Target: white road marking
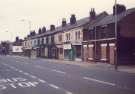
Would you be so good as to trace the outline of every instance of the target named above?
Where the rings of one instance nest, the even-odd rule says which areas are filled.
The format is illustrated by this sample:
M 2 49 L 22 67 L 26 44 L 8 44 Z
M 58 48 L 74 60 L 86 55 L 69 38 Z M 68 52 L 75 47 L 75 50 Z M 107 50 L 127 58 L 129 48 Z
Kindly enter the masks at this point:
M 46 81 L 38 78 L 38 81 L 42 83 L 48 83 Z
M 71 92 L 67 91 L 64 93 L 69 94 L 74 94 Z
M 31 78 L 36 79 L 38 77 L 31 75 L 29 75 Z
M 46 81 L 39 78 L 35 76 L 23 71 L 16 68 L 7 64 L 4 64 L 14 70 L 16 70 L 21 73 L 27 75 L 32 78 L 37 79 L 39 82 L 44 83 L 45 83 L 51 87 L 55 89 L 64 90 L 65 94 L 73 94 L 73 93 L 62 88 L 60 88 L 60 87 L 53 84 L 51 84 L 47 82 Z M 65 74 L 67 73 L 57 70 L 52 70 L 59 73 Z M 19 85 L 23 86 L 21 85 L 28 85 L 26 87 L 29 85 L 26 83 L 20 83 Z M 45 67 L 39 66 L 35 66 L 42 69 Z
M 24 72 L 20 70 L 19 70 L 20 73 Z
M 87 77 L 83 77 L 83 79 L 92 81 L 103 84 L 112 86 L 116 86 L 116 84 L 114 83 L 107 82 L 99 80 L 93 78 Z
M 53 69 L 52 71 L 63 74 L 65 74 L 67 73 L 59 70 L 57 70 Z
M 49 86 L 56 89 L 60 89 L 61 88 L 53 84 L 49 84 Z

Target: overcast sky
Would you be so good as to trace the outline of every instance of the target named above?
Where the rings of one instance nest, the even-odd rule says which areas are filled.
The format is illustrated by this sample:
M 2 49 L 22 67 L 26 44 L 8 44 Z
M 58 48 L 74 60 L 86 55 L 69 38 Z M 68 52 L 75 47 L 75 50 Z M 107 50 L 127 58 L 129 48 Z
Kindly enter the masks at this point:
M 78 20 L 79 19 L 88 16 L 89 16 L 89 12 L 91 8 L 95 8 L 96 12 L 99 13 L 103 11 L 107 11 L 108 13 L 112 13 L 112 9 L 115 0 L 0 0 L 0 41 L 3 40 L 14 40 L 16 36 L 18 36 L 22 38 L 28 34 L 29 32 L 29 25 L 28 21 L 30 21 L 32 22 L 31 29 L 36 31 L 37 33 L 38 28 L 41 27 L 46 26 L 48 30 L 50 24 L 54 24 L 57 26 L 61 24 L 61 22 L 62 18 L 66 18 L 68 23 L 71 14 L 75 14 Z M 118 3 L 125 4 L 127 8 L 131 8 L 135 7 L 135 0 L 118 0 Z M 20 21 L 23 19 L 25 19 L 25 21 Z

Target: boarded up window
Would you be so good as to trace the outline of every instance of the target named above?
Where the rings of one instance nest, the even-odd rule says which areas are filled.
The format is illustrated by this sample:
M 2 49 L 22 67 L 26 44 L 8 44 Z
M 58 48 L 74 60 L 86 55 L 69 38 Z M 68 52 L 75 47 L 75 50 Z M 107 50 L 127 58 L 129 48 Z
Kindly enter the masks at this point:
M 88 45 L 88 60 L 93 60 L 93 55 L 94 57 L 93 53 L 93 49 L 94 45 Z
M 101 59 L 102 61 L 106 61 L 107 59 L 107 44 L 101 44 Z

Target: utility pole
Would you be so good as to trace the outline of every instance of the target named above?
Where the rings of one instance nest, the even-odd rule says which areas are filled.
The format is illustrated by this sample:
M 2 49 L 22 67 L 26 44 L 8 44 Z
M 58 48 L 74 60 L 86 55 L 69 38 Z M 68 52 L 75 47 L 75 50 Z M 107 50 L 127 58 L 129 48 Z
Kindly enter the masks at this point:
M 97 57 L 96 59 L 96 52 L 97 54 L 96 50 L 97 52 L 96 48 L 97 50 L 96 44 L 97 46 L 96 39 L 96 25 L 94 29 L 95 35 L 95 51 L 94 49 L 95 55 L 95 64 L 96 62 Z
M 118 57 L 117 52 L 117 0 L 115 0 L 115 63 L 114 61 L 115 65 L 114 63 L 115 67 L 115 70 L 119 69 L 118 68 L 118 64 L 117 55 Z

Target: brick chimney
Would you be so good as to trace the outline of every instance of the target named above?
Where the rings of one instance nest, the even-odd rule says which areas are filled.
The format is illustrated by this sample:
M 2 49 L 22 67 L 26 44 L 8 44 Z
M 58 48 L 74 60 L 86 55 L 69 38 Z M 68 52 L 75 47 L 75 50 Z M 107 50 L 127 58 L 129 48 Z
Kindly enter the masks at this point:
M 96 17 L 96 13 L 94 8 L 91 8 L 90 15 L 90 19 L 95 19 Z
M 63 18 L 62 21 L 62 27 L 66 26 L 67 22 L 66 24 L 66 18 Z
M 73 14 L 72 13 L 70 20 L 70 24 L 75 24 L 76 22 L 76 16 Z
M 121 4 L 117 4 L 116 7 L 117 5 L 117 11 L 116 9 L 117 14 L 119 14 L 126 11 L 126 7 L 125 6 Z M 115 4 L 113 7 L 113 15 L 115 15 Z
M 42 29 L 42 33 L 45 33 L 46 32 L 46 28 L 45 25 Z
M 42 32 L 41 28 L 39 28 L 38 33 L 39 34 L 43 33 Z
M 55 25 L 50 25 L 50 31 L 56 30 L 55 29 Z

